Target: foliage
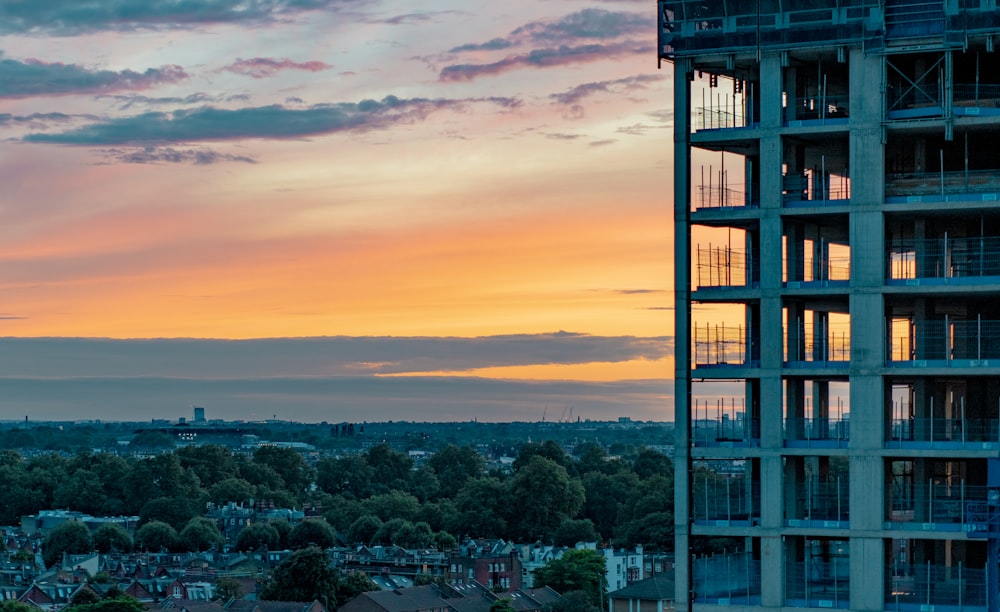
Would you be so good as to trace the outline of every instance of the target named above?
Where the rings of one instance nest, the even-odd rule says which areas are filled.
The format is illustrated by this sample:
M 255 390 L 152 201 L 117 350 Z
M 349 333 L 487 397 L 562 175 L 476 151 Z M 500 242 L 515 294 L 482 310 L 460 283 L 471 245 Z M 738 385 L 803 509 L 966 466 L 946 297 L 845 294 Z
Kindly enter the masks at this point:
M 336 545 L 336 535 L 334 529 L 322 519 L 308 519 L 300 522 L 292 528 L 288 538 L 289 546 L 294 549 L 304 548 L 310 546 L 315 546 L 326 549 Z
M 104 523 L 94 532 L 93 537 L 94 548 L 101 553 L 108 553 L 114 551 L 126 553 L 131 552 L 133 544 L 132 539 L 124 528 L 115 523 Z
M 34 606 L 13 600 L 6 599 L 4 600 L 0 600 L 0 612 L 37 612 L 38 609 Z
M 195 517 L 188 522 L 178 535 L 178 544 L 182 550 L 199 552 L 221 547 L 225 540 L 214 521 L 204 517 Z
M 264 547 L 270 550 L 278 549 L 279 535 L 277 529 L 269 523 L 265 522 L 257 522 L 245 527 L 238 533 L 235 546 L 238 551 L 244 552 L 253 551 Z
M 255 492 L 255 487 L 245 479 L 233 477 L 225 479 L 215 483 L 209 490 L 209 497 L 211 501 L 221 506 L 229 502 L 233 502 L 239 504 L 245 503 L 254 498 Z
M 153 430 L 144 430 L 136 433 L 129 445 L 133 447 L 153 449 L 172 448 L 176 445 L 173 438 L 164 432 Z
M 563 600 L 552 603 L 544 608 L 545 612 L 602 612 L 602 609 L 592 604 L 589 599 L 587 593 L 578 590 L 563 593 Z
M 554 543 L 558 546 L 574 546 L 578 543 L 585 542 L 595 542 L 599 540 L 594 524 L 590 519 L 570 519 L 562 522 L 557 528 L 554 534 Z
M 230 577 L 223 577 L 218 579 L 215 584 L 217 597 L 220 601 L 227 601 L 233 599 L 237 599 L 243 595 L 243 588 L 240 582 Z
M 347 537 L 350 543 L 369 545 L 383 526 L 383 521 L 376 516 L 372 515 L 362 515 L 351 524 L 347 531 Z
M 460 447 L 450 443 L 444 448 L 437 451 L 429 458 L 427 464 L 435 473 L 440 484 L 439 494 L 444 497 L 454 497 L 464 484 L 470 479 L 481 477 L 485 474 L 485 461 L 473 447 L 467 445 Z
M 135 599 L 126 595 L 109 598 L 106 597 L 96 602 L 92 603 L 77 605 L 72 605 L 64 609 L 67 612 L 144 612 L 145 609 L 143 605 Z
M 515 608 L 513 607 L 510 598 L 503 598 L 497 600 L 490 605 L 489 612 L 515 612 Z
M 61 561 L 63 554 L 80 554 L 92 552 L 93 544 L 89 529 L 81 521 L 69 520 L 51 530 L 43 542 L 42 549 L 43 563 L 48 568 Z
M 282 485 L 290 491 L 296 493 L 303 491 L 313 480 L 312 470 L 306 465 L 302 455 L 293 449 L 273 446 L 263 446 L 254 451 L 253 462 L 269 467 L 280 477 Z
M 327 552 L 317 547 L 308 547 L 295 552 L 276 567 L 270 582 L 266 584 L 260 594 L 261 599 L 285 601 L 310 601 L 317 600 L 324 603 L 328 609 L 335 609 L 337 601 L 338 578 L 336 571 L 331 567 Z
M 590 603 L 602 610 L 606 608 L 605 602 L 607 591 L 607 584 L 605 560 L 601 554 L 593 550 L 569 550 L 559 559 L 554 559 L 535 571 L 535 587 L 548 586 L 561 593 L 567 593 L 571 591 L 583 591 Z
M 571 479 L 566 469 L 551 459 L 536 454 L 512 478 L 510 488 L 510 506 L 519 509 L 512 531 L 513 536 L 529 541 L 541 538 L 548 540 L 563 521 L 574 518 L 582 507 L 585 500 L 584 489 L 578 480 Z
M 136 550 L 152 552 L 157 552 L 177 549 L 178 543 L 178 532 L 170 525 L 161 521 L 151 521 L 138 529 L 135 536 L 135 546 Z
M 351 571 L 345 576 L 341 576 L 338 583 L 337 594 L 337 601 L 341 602 L 345 602 L 355 597 L 361 593 L 375 591 L 379 590 L 379 586 L 363 571 Z
M 101 598 L 95 591 L 90 588 L 80 588 L 70 601 L 70 607 L 86 605 L 95 603 L 101 600 Z

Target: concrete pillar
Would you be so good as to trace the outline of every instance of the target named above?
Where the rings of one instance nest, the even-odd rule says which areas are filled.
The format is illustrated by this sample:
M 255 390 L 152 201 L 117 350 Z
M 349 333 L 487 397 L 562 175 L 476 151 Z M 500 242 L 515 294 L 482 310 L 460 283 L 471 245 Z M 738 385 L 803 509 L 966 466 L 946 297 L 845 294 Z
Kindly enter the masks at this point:
M 677 552 L 675 568 L 675 601 L 678 610 L 691 610 L 690 594 L 691 576 L 690 558 L 688 554 L 690 535 L 690 442 L 691 420 L 690 400 L 691 392 L 690 370 L 691 366 L 690 307 L 690 166 L 690 84 L 688 67 L 682 60 L 673 65 L 674 115 L 674 202 L 675 346 L 674 420 L 675 424 L 675 469 L 674 498 L 675 544 Z

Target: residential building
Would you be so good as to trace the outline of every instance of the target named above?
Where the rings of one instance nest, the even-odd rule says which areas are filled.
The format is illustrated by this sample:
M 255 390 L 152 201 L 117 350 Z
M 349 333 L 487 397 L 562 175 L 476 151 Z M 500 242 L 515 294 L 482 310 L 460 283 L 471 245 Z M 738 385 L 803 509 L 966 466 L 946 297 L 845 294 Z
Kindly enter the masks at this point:
M 775 609 L 827 607 L 861 610 L 998 610 L 1000 463 L 1000 160 L 1000 67 L 994 46 L 1000 27 L 996 0 L 660 0 L 658 57 L 673 64 L 676 352 L 675 540 L 676 558 L 676 604 L 679 609 Z
M 670 612 L 674 610 L 675 585 L 672 574 L 662 574 L 639 581 L 609 593 L 609 612 Z

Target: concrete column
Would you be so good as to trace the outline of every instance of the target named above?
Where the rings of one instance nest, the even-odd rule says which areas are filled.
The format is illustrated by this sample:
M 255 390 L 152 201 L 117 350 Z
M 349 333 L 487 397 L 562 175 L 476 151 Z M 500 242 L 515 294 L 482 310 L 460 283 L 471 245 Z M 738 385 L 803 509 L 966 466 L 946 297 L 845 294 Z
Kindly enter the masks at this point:
M 761 538 L 761 607 L 775 609 L 781 607 L 784 601 L 785 567 L 782 540 L 780 536 L 770 535 Z
M 690 221 L 690 85 L 688 68 L 682 60 L 673 65 L 674 115 L 674 187 L 675 327 L 675 380 L 674 395 L 675 449 L 674 458 L 677 477 L 674 484 L 674 514 L 675 544 L 677 552 L 675 568 L 675 600 L 677 610 L 691 610 L 690 594 L 691 572 L 689 551 L 690 527 L 690 446 L 691 412 L 690 408 L 691 384 L 690 377 L 691 359 L 690 254 L 691 250 Z

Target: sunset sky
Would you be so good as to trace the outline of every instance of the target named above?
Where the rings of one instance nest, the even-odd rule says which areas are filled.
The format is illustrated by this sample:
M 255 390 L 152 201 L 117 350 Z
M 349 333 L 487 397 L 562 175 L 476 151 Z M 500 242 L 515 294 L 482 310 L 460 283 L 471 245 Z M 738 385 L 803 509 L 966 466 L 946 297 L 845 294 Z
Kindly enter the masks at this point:
M 189 416 L 191 404 L 205 406 L 211 419 L 277 417 L 300 420 L 537 420 L 571 406 L 580 418 L 669 420 L 672 319 L 669 70 L 657 70 L 654 5 L 647 0 L 427 0 L 417 3 L 388 0 L 27 0 L 0 2 L 0 337 L 0 419 L 142 419 Z

